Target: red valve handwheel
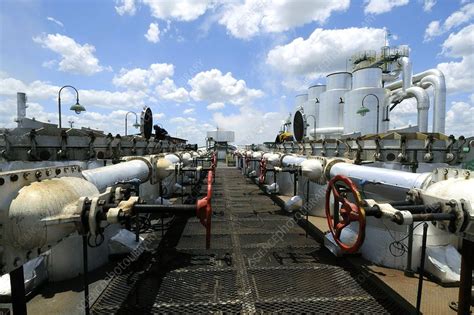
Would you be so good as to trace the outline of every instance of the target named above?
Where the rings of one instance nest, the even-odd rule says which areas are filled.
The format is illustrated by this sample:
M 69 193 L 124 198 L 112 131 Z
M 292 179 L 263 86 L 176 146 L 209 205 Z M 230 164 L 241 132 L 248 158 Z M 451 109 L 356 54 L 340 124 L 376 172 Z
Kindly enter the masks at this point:
M 201 223 L 206 229 L 206 249 L 210 249 L 211 232 L 211 228 L 212 208 L 211 203 L 213 188 L 212 190 L 213 172 L 211 171 L 208 172 L 207 195 L 203 198 L 198 200 L 196 207 L 196 214 L 199 219 Z
M 267 168 L 266 169 L 267 160 L 264 158 L 263 157 L 260 161 L 260 169 L 259 180 L 259 184 L 263 184 L 265 183 Z
M 362 245 L 365 237 L 366 216 L 365 211 L 362 207 L 363 202 L 359 193 L 354 183 L 347 177 L 341 175 L 337 175 L 329 181 L 326 193 L 325 208 L 329 229 L 339 247 L 348 253 L 356 253 Z M 343 229 L 348 226 L 352 222 L 359 222 L 359 229 L 356 241 L 352 244 L 347 244 L 341 241 L 340 237 Z M 331 193 L 334 197 L 333 210 L 334 214 L 331 214 Z M 351 194 L 355 203 L 350 201 L 347 194 Z M 336 223 L 334 219 L 337 215 Z

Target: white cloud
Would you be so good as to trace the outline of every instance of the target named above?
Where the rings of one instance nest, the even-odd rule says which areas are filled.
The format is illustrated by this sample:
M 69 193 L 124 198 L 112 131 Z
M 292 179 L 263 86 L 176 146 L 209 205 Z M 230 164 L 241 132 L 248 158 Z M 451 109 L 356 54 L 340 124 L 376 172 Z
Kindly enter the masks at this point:
M 146 39 L 150 42 L 154 43 L 158 43 L 160 40 L 160 30 L 158 24 L 159 23 L 150 23 L 149 28 L 146 34 L 144 35 Z
M 248 106 L 243 106 L 237 114 L 226 115 L 220 112 L 213 115 L 214 123 L 221 129 L 235 131 L 236 140 L 235 140 L 236 144 L 243 144 L 262 143 L 266 141 L 274 141 L 274 140 L 279 130 L 283 116 L 284 118 L 288 113 L 272 112 L 263 112 L 252 107 Z
M 59 62 L 59 70 L 76 74 L 91 75 L 103 71 L 105 68 L 99 65 L 99 61 L 94 55 L 95 47 L 89 44 L 81 45 L 75 42 L 75 40 L 67 36 L 59 34 L 49 34 L 36 37 L 33 38 L 33 41 L 54 52 L 59 54 L 62 58 Z
M 175 101 L 180 103 L 189 101 L 189 94 L 187 90 L 183 87 L 177 88 L 173 80 L 169 78 L 165 78 L 161 84 L 156 87 L 156 92 L 158 97 L 162 99 Z
M 465 102 L 452 102 L 451 107 L 446 114 L 446 129 L 450 134 L 454 134 L 456 136 L 464 135 L 465 136 L 472 136 L 474 129 L 474 119 L 473 121 L 474 113 L 474 107 L 473 103 L 469 104 Z
M 222 16 L 219 21 L 220 24 L 225 25 L 227 29 L 234 37 L 241 38 L 249 38 L 260 33 L 269 33 L 286 31 L 292 28 L 312 22 L 324 23 L 331 15 L 334 12 L 347 10 L 350 4 L 350 0 L 319 0 L 315 1 L 299 0 L 283 0 L 279 1 L 261 0 L 245 0 L 244 3 L 238 3 L 232 2 L 224 6 Z
M 445 20 L 443 24 L 439 21 L 432 21 L 428 26 L 425 32 L 424 40 L 428 41 L 435 37 L 445 33 L 451 30 L 456 27 L 460 26 L 468 22 L 474 18 L 474 3 L 469 3 L 464 5 L 461 9 L 453 13 Z
M 148 5 L 151 11 L 152 16 L 159 19 L 173 19 L 181 21 L 192 21 L 196 19 L 205 13 L 208 9 L 212 7 L 214 1 L 210 0 L 189 0 L 171 1 L 149 0 L 142 0 L 144 4 Z
M 460 61 L 453 61 L 441 63 L 436 67 L 444 73 L 446 79 L 447 89 L 449 93 L 464 92 L 473 92 L 474 73 L 472 71 L 474 64 L 474 52 L 473 45 L 474 23 L 465 27 L 457 33 L 451 33 L 442 46 L 442 53 L 443 55 L 455 58 L 460 58 Z
M 60 21 L 52 17 L 47 17 L 47 20 L 52 22 L 56 24 L 61 27 L 64 27 L 64 24 Z
M 113 84 L 120 87 L 137 90 L 142 90 L 152 85 L 161 82 L 164 78 L 170 77 L 174 75 L 174 65 L 165 63 L 157 63 L 149 65 L 151 66 L 148 69 L 136 68 L 130 70 L 126 69 L 121 69 L 119 75 L 114 76 L 113 80 Z
M 130 15 L 134 15 L 136 12 L 136 5 L 135 0 L 116 0 L 116 3 L 119 5 L 115 7 L 116 11 L 119 15 L 126 15 L 126 14 Z
M 423 10 L 426 12 L 430 12 L 434 6 L 435 6 L 437 1 L 435 0 L 424 0 L 423 6 Z
M 187 108 L 189 109 L 185 109 L 183 112 L 184 115 L 190 115 L 194 113 L 195 111 L 195 109 L 193 108 Z
M 205 107 L 209 110 L 216 110 L 223 109 L 225 106 L 226 105 L 222 102 L 215 102 L 210 104 Z
M 373 49 L 378 50 L 384 44 L 385 34 L 385 29 L 365 28 L 330 29 L 329 30 L 318 28 L 306 39 L 300 37 L 295 39 L 287 45 L 279 46 L 272 49 L 267 55 L 266 63 L 272 66 L 277 70 L 290 75 L 313 75 L 320 76 L 327 72 L 345 70 L 347 59 L 351 57 L 355 52 L 362 50 Z
M 248 88 L 244 80 L 238 80 L 233 77 L 231 72 L 227 72 L 224 76 L 219 69 L 213 69 L 208 71 L 204 71 L 197 74 L 190 80 L 188 82 L 192 89 L 190 93 L 191 97 L 195 100 L 213 102 L 229 102 L 235 105 L 245 105 L 250 103 L 256 99 L 261 97 L 265 94 L 261 90 Z
M 364 11 L 367 14 L 379 14 L 383 13 L 390 12 L 393 8 L 406 5 L 409 3 L 409 0 L 365 0 L 365 4 L 366 4 Z
M 140 107 L 145 104 L 144 100 L 147 99 L 147 94 L 139 91 L 128 91 L 124 92 L 100 90 L 90 90 L 82 89 L 79 88 L 80 103 L 86 107 L 98 107 L 112 109 L 119 107 L 127 108 Z M 11 97 L 15 96 L 17 92 L 26 92 L 29 101 L 36 103 L 42 101 L 49 100 L 56 102 L 60 86 L 53 85 L 47 82 L 37 80 L 28 84 L 14 78 L 7 77 L 0 79 L 0 96 Z M 73 102 L 75 98 L 70 89 L 66 89 L 60 94 L 64 104 Z

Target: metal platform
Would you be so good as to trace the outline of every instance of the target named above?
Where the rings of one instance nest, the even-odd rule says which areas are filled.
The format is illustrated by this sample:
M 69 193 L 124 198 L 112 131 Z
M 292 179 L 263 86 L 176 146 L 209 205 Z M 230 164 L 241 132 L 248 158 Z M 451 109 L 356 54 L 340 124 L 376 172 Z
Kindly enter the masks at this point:
M 214 212 L 212 232 L 211 249 L 206 251 L 204 230 L 196 219 L 177 219 L 153 251 L 144 253 L 139 259 L 113 278 L 92 307 L 92 314 L 171 313 L 299 313 L 305 312 L 320 313 L 388 313 L 399 314 L 410 312 L 371 283 L 370 279 L 360 277 L 358 272 L 335 258 L 314 239 L 309 236 L 298 226 L 293 218 L 285 215 L 274 203 L 236 169 L 217 168 L 213 206 Z

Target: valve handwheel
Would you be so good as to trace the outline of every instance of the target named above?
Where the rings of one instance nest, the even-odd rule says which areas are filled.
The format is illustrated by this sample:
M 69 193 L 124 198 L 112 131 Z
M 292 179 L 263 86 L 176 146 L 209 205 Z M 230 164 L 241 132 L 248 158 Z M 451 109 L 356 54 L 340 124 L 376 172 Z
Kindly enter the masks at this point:
M 267 160 L 264 158 L 263 157 L 260 161 L 260 169 L 259 180 L 259 184 L 263 184 L 265 183 L 267 168 L 266 169 Z
M 213 188 L 212 190 L 213 172 L 211 171 L 208 172 L 207 195 L 201 199 L 197 200 L 196 213 L 197 217 L 199 218 L 201 223 L 206 229 L 206 249 L 210 249 L 211 229 L 212 208 L 211 204 L 212 194 Z
M 326 215 L 330 231 L 335 241 L 344 252 L 349 253 L 356 253 L 362 245 L 365 237 L 365 232 L 366 220 L 365 211 L 362 206 L 363 202 L 359 193 L 354 183 L 347 177 L 341 175 L 337 175 L 329 181 L 326 193 L 325 207 Z M 356 241 L 351 245 L 341 241 L 341 236 L 343 229 L 353 222 L 359 222 L 359 227 Z M 331 193 L 334 197 L 334 201 L 331 208 Z M 353 195 L 351 199 L 349 199 L 349 195 Z

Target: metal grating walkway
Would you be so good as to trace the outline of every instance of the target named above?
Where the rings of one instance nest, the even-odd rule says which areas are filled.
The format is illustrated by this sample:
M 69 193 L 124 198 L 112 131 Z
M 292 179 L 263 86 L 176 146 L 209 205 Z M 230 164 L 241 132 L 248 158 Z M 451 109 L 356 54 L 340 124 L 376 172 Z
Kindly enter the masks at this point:
M 115 276 L 93 306 L 92 314 L 181 313 L 335 313 L 341 314 L 354 313 L 374 314 L 389 313 L 407 313 L 400 306 L 384 294 L 376 290 L 369 280 L 358 277 L 356 271 L 342 265 L 303 230 L 292 217 L 285 216 L 276 205 L 236 169 L 228 168 L 217 168 L 213 205 L 214 212 L 212 232 L 211 249 L 205 251 L 205 231 L 196 219 L 177 220 L 154 251 L 145 253 L 120 275 Z

